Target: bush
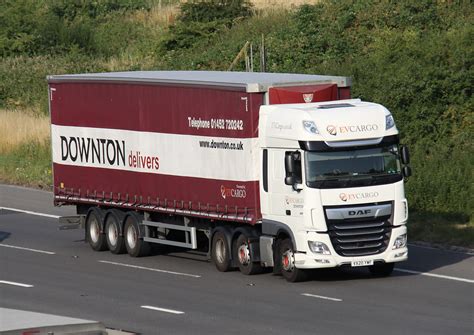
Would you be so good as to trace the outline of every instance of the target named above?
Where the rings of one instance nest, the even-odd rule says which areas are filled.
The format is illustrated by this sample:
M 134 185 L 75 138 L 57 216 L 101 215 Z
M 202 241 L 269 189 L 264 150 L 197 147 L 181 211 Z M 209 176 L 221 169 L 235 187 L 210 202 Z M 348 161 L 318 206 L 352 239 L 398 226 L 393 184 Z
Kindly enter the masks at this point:
M 163 41 L 161 46 L 162 52 L 173 51 L 179 49 L 186 49 L 200 42 L 206 42 L 219 32 L 223 31 L 227 28 L 231 28 L 236 21 L 252 16 L 251 3 L 247 0 L 208 0 L 206 1 L 199 1 L 183 3 L 180 6 L 180 13 L 175 24 L 170 26 L 168 35 Z
M 84 52 L 91 54 L 111 55 L 110 49 L 117 48 L 116 38 L 123 38 L 131 34 L 131 38 L 136 37 L 137 29 L 129 22 L 122 22 L 125 13 L 135 10 L 149 10 L 150 6 L 147 1 L 125 0 L 98 0 L 94 1 L 66 0 L 47 1 L 43 0 L 5 0 L 0 3 L 0 53 L 4 56 L 24 55 L 59 54 L 78 48 Z M 108 46 L 108 39 L 98 38 L 103 30 L 111 27 L 115 28 L 106 34 L 113 42 Z M 116 49 L 119 53 L 126 48 L 123 42 L 120 48 Z
M 203 1 L 185 2 L 181 4 L 180 9 L 181 13 L 178 18 L 178 21 L 184 23 L 197 22 L 206 23 L 204 22 L 222 21 L 227 23 L 230 27 L 233 21 L 240 18 L 246 18 L 252 16 L 252 4 L 247 0 L 209 0 Z

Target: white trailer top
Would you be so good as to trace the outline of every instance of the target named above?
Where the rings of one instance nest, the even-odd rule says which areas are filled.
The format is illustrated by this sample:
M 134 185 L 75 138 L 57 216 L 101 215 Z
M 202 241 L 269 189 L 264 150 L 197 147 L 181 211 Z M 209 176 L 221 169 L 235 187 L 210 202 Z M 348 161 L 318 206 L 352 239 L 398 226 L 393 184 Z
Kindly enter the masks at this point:
M 133 82 L 142 83 L 169 84 L 200 86 L 211 86 L 243 88 L 247 93 L 267 92 L 269 87 L 291 86 L 324 84 L 328 83 L 337 84 L 338 87 L 346 87 L 351 86 L 351 81 L 350 77 L 281 73 L 239 72 L 213 71 L 132 71 L 128 72 L 91 73 L 83 74 L 52 75 L 47 77 L 49 83 L 54 83 L 58 82 L 93 81 Z

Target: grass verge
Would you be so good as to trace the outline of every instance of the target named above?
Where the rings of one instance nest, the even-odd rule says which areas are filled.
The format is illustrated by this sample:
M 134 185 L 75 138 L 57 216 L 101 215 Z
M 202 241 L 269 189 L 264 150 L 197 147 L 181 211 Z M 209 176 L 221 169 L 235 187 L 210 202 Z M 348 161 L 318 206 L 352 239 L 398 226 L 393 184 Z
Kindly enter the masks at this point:
M 0 138 L 0 154 L 7 153 L 16 150 L 20 145 L 25 143 L 36 142 L 40 144 L 45 142 L 50 135 L 49 117 L 41 116 L 39 112 L 35 110 L 23 110 L 19 111 L 11 110 L 0 110 L 0 134 L 3 134 Z
M 408 237 L 410 242 L 418 241 L 436 244 L 462 247 L 467 248 L 474 249 L 474 223 L 473 219 L 463 215 L 457 214 L 433 213 L 417 211 L 413 211 L 410 215 L 408 226 Z
M 0 182 L 4 183 L 21 185 L 26 186 L 50 190 L 52 189 L 51 152 L 49 139 L 41 142 L 34 141 L 21 144 L 7 152 L 0 153 Z
M 50 189 L 52 184 L 51 161 L 50 134 L 49 119 L 44 116 L 39 116 L 37 112 L 30 110 L 14 111 L 0 110 L 0 149 L 0 182 Z

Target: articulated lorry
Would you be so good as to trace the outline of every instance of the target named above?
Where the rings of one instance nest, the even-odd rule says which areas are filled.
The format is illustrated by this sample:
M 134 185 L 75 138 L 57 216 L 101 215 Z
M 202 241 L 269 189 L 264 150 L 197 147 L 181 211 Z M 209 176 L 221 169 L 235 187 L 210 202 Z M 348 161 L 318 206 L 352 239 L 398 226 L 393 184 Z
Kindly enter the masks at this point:
M 128 252 L 132 257 L 147 256 L 153 243 L 200 250 L 205 253 L 221 272 L 236 268 L 248 275 L 260 272 L 265 267 L 271 267 L 291 282 L 304 280 L 309 269 L 336 267 L 368 267 L 375 275 L 390 275 L 395 262 L 407 260 L 407 229 L 408 207 L 404 192 L 404 179 L 410 175 L 408 149 L 399 144 L 399 136 L 392 114 L 381 105 L 350 98 L 350 79 L 345 77 L 293 74 L 192 71 L 144 71 L 48 76 L 51 125 L 55 206 L 72 205 L 77 207 L 77 215 L 60 219 L 60 223 L 84 227 L 87 241 L 95 251 L 109 250 L 116 254 Z

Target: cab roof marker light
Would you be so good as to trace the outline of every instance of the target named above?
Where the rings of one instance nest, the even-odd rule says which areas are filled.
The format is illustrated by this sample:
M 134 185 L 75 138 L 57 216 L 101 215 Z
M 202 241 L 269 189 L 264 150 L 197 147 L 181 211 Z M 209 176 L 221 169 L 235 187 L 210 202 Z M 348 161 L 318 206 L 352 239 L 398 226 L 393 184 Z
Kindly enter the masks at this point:
M 304 129 L 310 133 L 315 134 L 320 134 L 318 130 L 314 121 L 303 121 L 303 125 Z
M 395 126 L 395 122 L 393 117 L 392 114 L 388 114 L 387 116 L 386 114 L 386 130 L 388 130 L 394 127 Z

